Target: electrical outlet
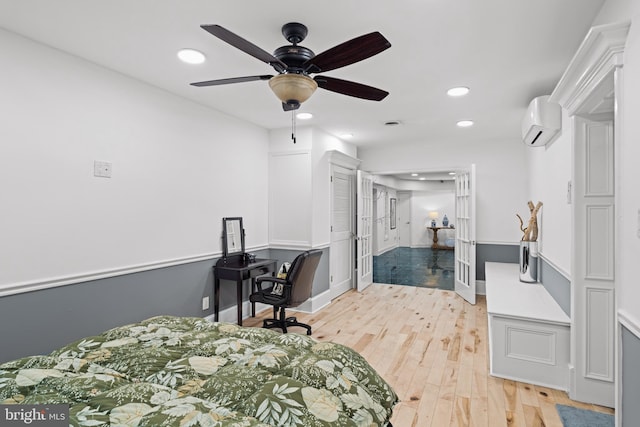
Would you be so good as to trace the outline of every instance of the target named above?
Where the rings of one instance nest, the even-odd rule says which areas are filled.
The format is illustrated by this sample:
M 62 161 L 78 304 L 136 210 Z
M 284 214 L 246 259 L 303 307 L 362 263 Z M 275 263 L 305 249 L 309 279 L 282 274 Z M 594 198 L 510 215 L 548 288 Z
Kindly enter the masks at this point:
M 209 297 L 207 296 L 202 298 L 202 310 L 208 310 L 209 308 Z

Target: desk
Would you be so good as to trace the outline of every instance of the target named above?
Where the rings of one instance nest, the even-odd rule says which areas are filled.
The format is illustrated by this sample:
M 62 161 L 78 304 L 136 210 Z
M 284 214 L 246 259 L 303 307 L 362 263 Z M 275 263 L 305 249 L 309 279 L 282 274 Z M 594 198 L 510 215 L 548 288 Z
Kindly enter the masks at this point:
M 242 325 L 243 314 L 242 309 L 243 300 L 242 289 L 244 280 L 251 279 L 251 287 L 252 293 L 255 289 L 255 278 L 268 273 L 274 274 L 277 269 L 277 260 L 267 259 L 257 259 L 253 262 L 248 263 L 244 261 L 244 255 L 239 255 L 219 259 L 214 267 L 214 321 L 219 321 L 220 280 L 230 280 L 236 282 L 237 302 L 237 321 L 238 325 Z M 255 303 L 252 303 L 252 317 L 255 317 Z
M 432 230 L 433 230 L 433 242 L 431 248 L 434 249 L 450 250 L 454 250 L 454 246 L 447 246 L 438 244 L 438 230 L 443 229 L 453 229 L 450 227 L 427 227 Z

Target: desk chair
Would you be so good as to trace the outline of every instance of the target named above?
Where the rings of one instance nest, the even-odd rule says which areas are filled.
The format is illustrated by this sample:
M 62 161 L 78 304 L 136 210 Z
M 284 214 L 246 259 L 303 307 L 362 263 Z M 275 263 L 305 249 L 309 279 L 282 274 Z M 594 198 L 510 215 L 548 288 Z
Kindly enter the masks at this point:
M 287 333 L 287 328 L 293 326 L 304 327 L 307 331 L 307 335 L 311 335 L 311 326 L 298 322 L 295 317 L 286 317 L 285 308 L 290 307 L 297 307 L 311 297 L 314 276 L 322 254 L 322 250 L 310 250 L 302 253 L 295 258 L 285 278 L 279 278 L 266 276 L 257 278 L 256 285 L 258 290 L 250 296 L 250 301 L 273 305 L 274 318 L 263 320 L 263 328 L 281 328 L 283 333 Z M 263 289 L 262 284 L 266 282 L 272 283 L 269 287 Z

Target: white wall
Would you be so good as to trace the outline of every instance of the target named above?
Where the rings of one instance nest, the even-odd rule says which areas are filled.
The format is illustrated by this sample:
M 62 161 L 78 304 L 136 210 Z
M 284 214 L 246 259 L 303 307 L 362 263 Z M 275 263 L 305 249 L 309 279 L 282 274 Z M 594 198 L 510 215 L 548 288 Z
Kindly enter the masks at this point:
M 313 180 L 312 184 L 313 190 L 312 210 L 313 214 L 312 229 L 312 240 L 314 248 L 329 245 L 331 237 L 330 232 L 331 213 L 330 208 L 331 188 L 330 184 L 331 170 L 329 159 L 329 152 L 334 151 L 338 151 L 353 158 L 357 158 L 357 151 L 356 147 L 337 138 L 317 128 L 313 128 L 313 139 L 312 160 Z
M 373 203 L 374 227 L 373 233 L 374 237 L 373 248 L 373 255 L 376 256 L 397 247 L 399 243 L 398 234 L 399 231 L 397 221 L 397 207 L 396 210 L 396 228 L 392 229 L 390 227 L 391 216 L 390 209 L 390 199 L 395 198 L 397 204 L 397 192 L 395 189 L 375 184 L 374 185 L 374 199 Z
M 411 208 L 412 212 L 411 221 L 411 231 L 412 235 L 411 244 L 412 247 L 430 247 L 433 243 L 433 231 L 426 228 L 432 223 L 428 216 L 429 212 L 435 211 L 439 213 L 439 217 L 437 220 L 437 226 L 442 226 L 442 221 L 445 214 L 448 216 L 449 222 L 455 224 L 455 193 L 453 189 L 438 192 L 430 191 L 426 192 L 422 191 L 416 191 L 412 192 L 411 201 Z M 445 246 L 445 241 L 449 238 L 455 238 L 455 229 L 448 230 L 442 229 L 438 231 L 438 243 Z
M 526 208 L 527 168 L 525 153 L 526 148 L 521 141 L 469 141 L 465 144 L 449 143 L 443 144 L 447 149 L 435 149 L 437 142 L 427 144 L 423 142 L 407 145 L 390 144 L 386 146 L 362 147 L 357 151 L 362 162 L 361 169 L 376 173 L 389 172 L 406 172 L 436 170 L 455 170 L 476 163 L 477 205 L 477 231 L 476 240 L 480 243 L 503 243 L 516 244 L 520 239 L 519 225 L 515 214 Z M 524 115 L 526 106 L 522 106 Z
M 0 192 L 2 198 L 0 287 L 42 283 L 53 284 L 102 272 L 111 272 L 212 255 L 220 251 L 221 218 L 225 216 L 244 216 L 248 247 L 267 244 L 267 162 L 268 136 L 266 131 L 80 59 L 0 30 L 0 49 L 3 57 L 0 84 L 0 117 L 4 118 L 0 131 Z M 113 178 L 93 177 L 93 160 L 113 162 Z
M 640 253 L 640 192 L 637 187 L 640 182 L 640 168 L 637 163 L 640 158 L 640 122 L 638 118 L 640 111 L 640 3 L 636 0 L 607 0 L 594 24 L 601 24 L 624 21 L 632 21 L 625 48 L 623 74 L 624 98 L 621 102 L 622 110 L 622 141 L 616 141 L 617 156 L 620 181 L 617 187 L 619 194 L 617 209 L 619 250 L 616 255 L 620 268 L 620 277 L 616 277 L 618 309 L 640 330 L 640 287 L 638 283 L 638 255 Z
M 356 147 L 315 128 L 304 127 L 297 130 L 296 145 L 291 139 L 291 129 L 277 129 L 269 132 L 270 170 L 269 241 L 272 246 L 292 249 L 316 247 L 327 247 L 330 243 L 330 200 L 331 196 L 329 152 L 334 150 L 355 158 L 356 154 Z
M 563 130 L 557 139 L 545 147 L 528 147 L 527 152 L 530 174 L 528 193 L 531 200 L 535 203 L 542 200 L 543 206 L 538 215 L 539 227 L 539 244 L 540 254 L 570 278 L 571 268 L 571 250 L 572 228 L 571 205 L 567 201 L 568 184 L 572 176 L 572 148 L 571 125 L 566 111 L 563 111 Z M 530 216 L 527 206 L 522 206 L 518 212 L 525 222 Z
M 637 118 L 640 112 L 640 4 L 637 0 L 607 0 L 593 24 L 596 25 L 627 21 L 632 21 L 624 52 L 623 85 L 624 89 L 623 98 L 619 102 L 622 111 L 621 130 L 621 140 L 616 140 L 618 181 L 616 189 L 618 196 L 616 210 L 618 248 L 616 256 L 620 274 L 616 279 L 618 308 L 640 328 L 640 289 L 637 278 L 637 265 L 640 252 L 640 237 L 637 232 L 640 227 L 640 192 L 637 187 L 640 180 L 640 168 L 637 163 L 640 156 L 640 122 Z M 570 125 L 564 116 L 563 121 L 563 135 L 546 149 L 534 149 L 528 154 L 534 184 L 530 189 L 532 196 L 539 196 L 545 203 L 542 212 L 542 254 L 564 269 L 569 272 L 570 244 L 569 207 L 566 203 L 566 183 L 570 176 L 571 164 L 570 146 L 571 142 Z

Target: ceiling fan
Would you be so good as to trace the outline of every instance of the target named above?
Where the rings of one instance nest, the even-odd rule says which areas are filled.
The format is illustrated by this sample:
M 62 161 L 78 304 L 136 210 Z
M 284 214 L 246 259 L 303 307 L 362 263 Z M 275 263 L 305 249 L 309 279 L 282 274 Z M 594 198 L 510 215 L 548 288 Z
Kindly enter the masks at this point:
M 378 32 L 369 33 L 345 42 L 316 55 L 309 49 L 298 44 L 304 40 L 308 32 L 307 26 L 296 22 L 283 25 L 282 34 L 291 44 L 277 49 L 271 54 L 219 25 L 201 25 L 203 29 L 227 43 L 256 58 L 272 66 L 278 75 L 259 75 L 204 81 L 190 84 L 199 87 L 211 86 L 262 80 L 268 80 L 272 90 L 281 101 L 284 111 L 295 110 L 319 88 L 367 100 L 380 101 L 388 95 L 386 91 L 355 82 L 319 75 L 312 78 L 308 75 L 337 69 L 367 59 L 391 47 L 390 42 Z

